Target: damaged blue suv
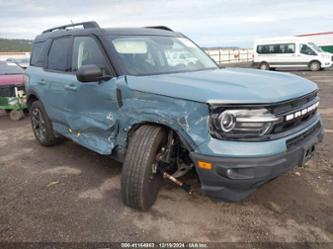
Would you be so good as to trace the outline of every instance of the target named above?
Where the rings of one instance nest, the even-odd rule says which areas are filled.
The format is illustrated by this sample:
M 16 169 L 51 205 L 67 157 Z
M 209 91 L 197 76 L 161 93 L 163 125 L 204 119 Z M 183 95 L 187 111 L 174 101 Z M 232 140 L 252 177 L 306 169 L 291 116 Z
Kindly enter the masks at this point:
M 141 210 L 148 210 L 156 200 L 163 178 L 169 179 L 187 191 L 191 191 L 190 186 L 181 181 L 180 177 L 191 171 L 196 173 L 201 184 L 202 192 L 213 198 L 228 201 L 240 201 L 261 185 L 295 166 L 301 166 L 313 155 L 316 144 L 323 138 L 323 128 L 318 109 L 319 100 L 315 83 L 294 75 L 250 69 L 221 69 L 195 44 L 183 35 L 163 26 L 139 28 L 122 28 L 102 29 L 94 21 L 53 28 L 45 31 L 34 39 L 30 68 L 26 69 L 30 79 L 27 85 L 28 103 L 30 108 L 32 128 L 37 141 L 42 145 L 49 146 L 57 144 L 65 137 L 91 150 L 103 155 L 109 155 L 123 163 L 121 179 L 121 196 L 126 205 Z

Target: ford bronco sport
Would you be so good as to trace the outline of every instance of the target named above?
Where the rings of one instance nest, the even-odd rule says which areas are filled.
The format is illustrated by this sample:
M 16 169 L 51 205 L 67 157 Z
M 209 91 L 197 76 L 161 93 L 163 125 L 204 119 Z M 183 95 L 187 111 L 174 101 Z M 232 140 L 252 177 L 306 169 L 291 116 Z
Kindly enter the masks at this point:
M 102 155 L 110 155 L 123 163 L 121 179 L 121 196 L 126 205 L 141 210 L 148 210 L 155 202 L 163 178 L 168 178 L 189 192 L 191 188 L 178 178 L 191 170 L 198 175 L 203 193 L 213 198 L 228 201 L 239 201 L 254 191 L 257 187 L 296 166 L 301 166 L 312 156 L 316 144 L 322 139 L 323 129 L 318 109 L 319 100 L 315 83 L 297 76 L 278 72 L 265 72 L 254 69 L 221 69 L 195 44 L 183 35 L 163 26 L 140 28 L 122 28 L 102 29 L 94 21 L 51 28 L 37 36 L 33 43 L 31 65 L 28 69 L 29 81 L 27 85 L 28 103 L 30 107 L 32 128 L 37 141 L 44 146 L 53 146 L 65 137 Z

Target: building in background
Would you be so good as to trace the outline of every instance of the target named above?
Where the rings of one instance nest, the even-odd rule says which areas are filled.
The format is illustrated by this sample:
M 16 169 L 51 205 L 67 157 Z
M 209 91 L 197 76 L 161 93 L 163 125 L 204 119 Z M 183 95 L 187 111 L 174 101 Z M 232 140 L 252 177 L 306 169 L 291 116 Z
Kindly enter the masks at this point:
M 333 53 L 333 32 L 321 32 L 323 33 L 318 33 L 306 34 L 296 35 L 299 37 L 304 37 L 309 41 L 313 42 L 319 46 L 324 50 L 328 52 Z

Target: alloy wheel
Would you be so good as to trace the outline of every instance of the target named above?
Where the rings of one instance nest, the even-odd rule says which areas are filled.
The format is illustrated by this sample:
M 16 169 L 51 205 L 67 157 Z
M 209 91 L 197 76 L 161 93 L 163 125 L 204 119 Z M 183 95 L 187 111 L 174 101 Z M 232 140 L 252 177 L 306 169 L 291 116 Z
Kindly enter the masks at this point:
M 40 141 L 44 141 L 45 140 L 46 132 L 46 128 L 45 121 L 42 114 L 41 110 L 38 108 L 34 108 L 32 112 L 32 124 L 35 134 Z

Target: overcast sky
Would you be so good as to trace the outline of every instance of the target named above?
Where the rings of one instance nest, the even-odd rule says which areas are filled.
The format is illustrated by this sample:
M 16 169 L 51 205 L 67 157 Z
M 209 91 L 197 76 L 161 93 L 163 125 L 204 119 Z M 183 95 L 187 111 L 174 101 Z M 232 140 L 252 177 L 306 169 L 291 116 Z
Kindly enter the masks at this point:
M 54 26 L 66 24 L 72 22 L 79 22 L 91 20 L 95 20 L 103 27 L 129 26 L 136 27 L 151 25 L 166 25 L 177 31 L 183 32 L 202 46 L 230 46 L 251 47 L 254 39 L 258 37 L 283 36 L 314 32 L 333 31 L 333 0 L 321 0 L 317 1 L 309 0 L 242 0 L 163 0 L 97 0 L 93 1 L 83 0 L 0 0 L 0 37 L 13 38 L 23 38 L 32 39 L 43 30 Z

